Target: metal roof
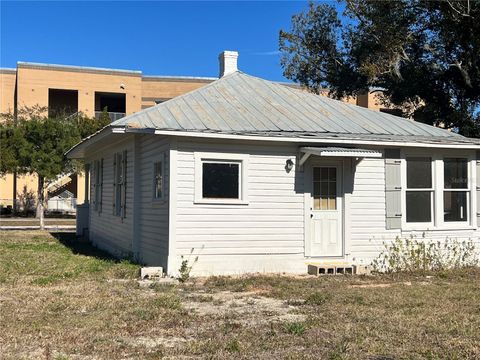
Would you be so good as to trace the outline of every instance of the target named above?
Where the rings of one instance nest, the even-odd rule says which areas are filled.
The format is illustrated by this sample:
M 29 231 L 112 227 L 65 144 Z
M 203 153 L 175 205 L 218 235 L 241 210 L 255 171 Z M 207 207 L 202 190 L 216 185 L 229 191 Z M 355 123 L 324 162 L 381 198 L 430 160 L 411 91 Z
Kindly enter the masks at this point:
M 366 158 L 378 158 L 382 157 L 382 153 L 379 151 L 368 149 L 351 148 L 341 147 L 301 147 L 300 152 L 304 154 L 300 159 L 299 164 L 301 167 L 311 155 L 316 155 L 322 157 L 343 157 Z
M 265 136 L 301 136 L 310 137 L 322 136 L 363 137 L 372 138 L 379 137 L 399 141 L 415 141 L 415 137 L 424 141 L 478 142 L 446 130 L 421 123 L 321 96 L 280 84 L 255 77 L 238 71 L 219 79 L 203 87 L 113 122 L 112 127 L 120 127 L 177 131 L 240 134 L 257 134 Z
M 340 147 L 301 147 L 300 152 L 307 154 L 311 154 L 321 156 L 331 156 L 354 157 L 372 157 L 376 158 L 382 156 L 382 153 L 378 151 L 369 149 L 352 148 Z

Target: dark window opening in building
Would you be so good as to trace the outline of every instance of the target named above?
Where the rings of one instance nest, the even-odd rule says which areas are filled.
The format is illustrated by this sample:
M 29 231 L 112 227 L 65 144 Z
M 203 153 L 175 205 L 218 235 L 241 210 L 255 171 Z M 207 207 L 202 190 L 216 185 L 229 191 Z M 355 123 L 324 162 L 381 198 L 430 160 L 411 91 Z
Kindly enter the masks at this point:
M 172 98 L 157 98 L 159 99 L 155 99 L 154 101 L 156 105 L 157 105 L 171 99 Z
M 78 112 L 78 90 L 50 89 L 49 89 L 48 98 L 48 111 L 49 117 L 61 116 L 66 115 L 72 115 Z
M 100 117 L 103 111 L 108 112 L 108 116 L 110 117 L 111 121 L 114 121 L 124 117 L 126 112 L 126 95 L 121 93 L 113 93 L 99 92 L 95 92 L 95 114 L 96 118 Z
M 387 113 L 396 116 L 402 117 L 404 116 L 402 110 L 400 109 L 395 109 L 383 108 L 379 108 L 380 112 Z

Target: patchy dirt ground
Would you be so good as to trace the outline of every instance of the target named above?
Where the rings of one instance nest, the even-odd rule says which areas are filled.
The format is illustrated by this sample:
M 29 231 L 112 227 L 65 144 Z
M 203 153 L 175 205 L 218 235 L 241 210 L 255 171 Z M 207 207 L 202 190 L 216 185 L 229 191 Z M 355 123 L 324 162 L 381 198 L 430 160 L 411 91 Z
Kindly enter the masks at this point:
M 92 360 L 99 359 L 375 359 L 480 359 L 480 271 L 476 269 L 429 274 L 359 277 L 266 276 L 220 277 L 193 280 L 185 284 L 168 284 L 139 282 L 137 278 L 138 267 L 134 264 L 116 261 L 87 245 L 74 242 L 71 235 L 63 233 L 21 232 L 0 232 L 0 359 Z
M 289 305 L 287 301 L 262 296 L 255 292 L 245 292 L 241 293 L 228 291 L 219 291 L 221 292 L 211 294 L 199 293 L 195 293 L 186 297 L 185 308 L 201 316 L 209 316 L 216 315 L 225 316 L 234 315 L 238 318 L 238 322 L 247 325 L 253 325 L 264 324 L 269 322 L 298 321 L 305 321 L 306 315 L 295 313 L 296 307 Z

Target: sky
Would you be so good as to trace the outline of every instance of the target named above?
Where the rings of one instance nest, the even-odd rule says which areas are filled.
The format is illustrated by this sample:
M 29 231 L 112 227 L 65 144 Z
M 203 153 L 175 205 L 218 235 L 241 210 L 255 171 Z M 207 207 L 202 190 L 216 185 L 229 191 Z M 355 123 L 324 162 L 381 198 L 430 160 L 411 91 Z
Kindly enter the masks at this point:
M 218 54 L 225 49 L 239 51 L 239 69 L 249 74 L 276 81 L 286 81 L 282 74 L 278 49 L 279 29 L 290 30 L 291 16 L 308 8 L 308 3 L 303 1 L 285 2 L 163 2 L 157 1 L 141 2 L 57 1 L 53 2 L 37 1 L 33 2 L 19 1 L 9 2 L 0 0 L 0 67 L 15 67 L 17 61 L 100 67 L 134 70 L 139 70 L 148 75 L 218 76 Z

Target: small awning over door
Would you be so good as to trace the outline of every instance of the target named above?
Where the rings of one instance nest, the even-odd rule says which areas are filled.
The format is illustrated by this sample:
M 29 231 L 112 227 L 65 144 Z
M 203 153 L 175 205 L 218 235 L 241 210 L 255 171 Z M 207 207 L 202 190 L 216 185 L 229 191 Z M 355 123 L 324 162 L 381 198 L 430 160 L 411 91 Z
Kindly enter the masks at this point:
M 300 160 L 300 166 L 303 165 L 310 156 L 313 155 L 324 157 L 342 157 L 365 158 L 382 158 L 382 153 L 378 151 L 367 149 L 350 148 L 334 147 L 300 147 L 300 152 L 304 154 Z

